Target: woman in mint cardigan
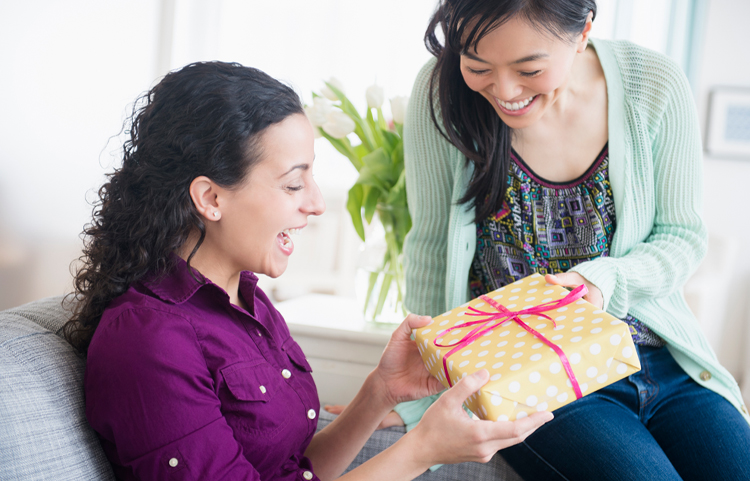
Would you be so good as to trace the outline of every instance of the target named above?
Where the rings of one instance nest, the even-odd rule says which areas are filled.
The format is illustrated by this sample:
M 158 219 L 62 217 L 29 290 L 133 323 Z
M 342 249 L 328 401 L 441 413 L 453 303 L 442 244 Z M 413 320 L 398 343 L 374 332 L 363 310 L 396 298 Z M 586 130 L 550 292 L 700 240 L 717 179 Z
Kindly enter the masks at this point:
M 683 298 L 682 287 L 705 254 L 708 234 L 701 218 L 702 168 L 700 134 L 691 92 L 683 73 L 667 57 L 627 42 L 610 42 L 588 38 L 596 11 L 595 0 L 443 0 L 433 17 L 424 40 L 436 58 L 426 64 L 415 82 L 405 126 L 407 189 L 413 225 L 405 245 L 408 310 L 433 316 L 537 271 L 547 275 L 547 282 L 568 286 L 587 284 L 587 299 L 630 325 L 643 370 L 555 411 L 555 419 L 517 446 L 499 452 L 526 479 L 750 479 L 750 421 L 736 382 L 717 360 Z M 434 397 L 396 406 L 408 429 L 415 424 Z M 441 27 L 444 41 L 434 34 Z

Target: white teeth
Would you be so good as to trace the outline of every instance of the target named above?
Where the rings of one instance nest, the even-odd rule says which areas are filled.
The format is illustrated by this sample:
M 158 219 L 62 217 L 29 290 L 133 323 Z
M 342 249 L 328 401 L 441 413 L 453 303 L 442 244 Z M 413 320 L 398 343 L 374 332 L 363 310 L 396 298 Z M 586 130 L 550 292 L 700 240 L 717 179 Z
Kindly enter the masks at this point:
M 506 102 L 498 99 L 501 106 L 508 110 L 515 111 L 525 107 L 532 101 L 534 97 L 533 96 L 520 102 Z
M 285 229 L 281 232 L 284 234 L 288 236 L 295 235 L 299 234 L 300 230 L 301 229 L 295 228 L 291 229 Z

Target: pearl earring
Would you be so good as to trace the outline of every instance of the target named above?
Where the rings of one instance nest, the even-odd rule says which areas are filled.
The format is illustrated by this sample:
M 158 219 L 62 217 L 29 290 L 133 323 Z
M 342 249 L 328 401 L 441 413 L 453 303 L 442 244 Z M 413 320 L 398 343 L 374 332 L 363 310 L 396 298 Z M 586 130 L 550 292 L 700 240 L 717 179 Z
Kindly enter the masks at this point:
M 219 212 L 218 211 L 214 211 L 213 214 L 213 215 L 216 219 L 219 215 Z

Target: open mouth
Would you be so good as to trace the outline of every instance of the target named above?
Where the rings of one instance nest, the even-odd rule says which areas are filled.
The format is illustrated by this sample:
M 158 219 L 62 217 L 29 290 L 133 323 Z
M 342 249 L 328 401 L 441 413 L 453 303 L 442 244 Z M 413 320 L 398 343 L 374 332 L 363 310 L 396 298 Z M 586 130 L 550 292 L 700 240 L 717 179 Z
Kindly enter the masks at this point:
M 291 254 L 294 248 L 294 244 L 291 238 L 291 236 L 299 234 L 301 228 L 293 228 L 289 229 L 285 229 L 277 235 L 277 239 L 279 243 L 282 250 L 287 254 Z
M 510 115 L 521 115 L 529 111 L 532 105 L 538 96 L 536 95 L 520 101 L 510 102 L 506 102 L 497 98 L 495 98 L 498 105 L 503 112 Z

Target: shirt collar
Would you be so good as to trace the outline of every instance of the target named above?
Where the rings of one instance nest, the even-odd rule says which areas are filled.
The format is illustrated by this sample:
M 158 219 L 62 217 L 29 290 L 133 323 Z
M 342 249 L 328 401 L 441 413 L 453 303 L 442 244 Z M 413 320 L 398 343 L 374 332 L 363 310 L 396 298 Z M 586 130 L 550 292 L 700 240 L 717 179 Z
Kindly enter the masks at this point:
M 174 304 L 181 304 L 189 299 L 202 287 L 210 285 L 219 290 L 227 296 L 226 291 L 201 274 L 194 268 L 188 266 L 185 260 L 173 253 L 169 257 L 172 267 L 164 274 L 151 273 L 140 282 L 161 300 Z M 239 291 L 252 311 L 258 279 L 256 275 L 248 271 L 244 271 L 240 273 Z

